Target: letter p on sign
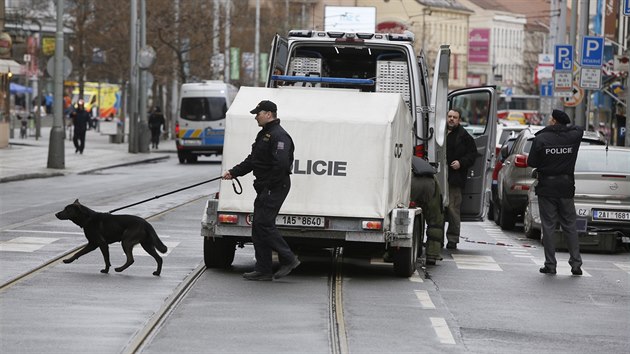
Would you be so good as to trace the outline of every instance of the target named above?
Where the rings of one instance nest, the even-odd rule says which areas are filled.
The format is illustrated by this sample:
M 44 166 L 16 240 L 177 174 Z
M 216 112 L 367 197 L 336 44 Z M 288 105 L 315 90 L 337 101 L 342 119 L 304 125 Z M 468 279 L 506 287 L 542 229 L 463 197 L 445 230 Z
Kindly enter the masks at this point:
M 585 36 L 582 41 L 581 54 L 581 66 L 595 66 L 600 67 L 603 63 L 603 57 L 604 41 L 603 37 L 595 37 Z

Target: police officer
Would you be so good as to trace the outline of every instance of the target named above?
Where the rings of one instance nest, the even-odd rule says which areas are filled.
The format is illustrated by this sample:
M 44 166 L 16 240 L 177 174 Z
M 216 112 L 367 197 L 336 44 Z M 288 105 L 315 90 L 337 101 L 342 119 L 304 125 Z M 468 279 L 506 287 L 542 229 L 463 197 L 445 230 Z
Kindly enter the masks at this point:
M 440 255 L 444 236 L 444 210 L 442 204 L 441 190 L 438 181 L 435 177 L 436 170 L 426 160 L 414 156 L 412 162 L 412 168 L 413 176 L 411 182 L 411 200 L 421 207 L 427 226 L 426 258 L 425 265 L 435 265 L 437 260 L 442 260 Z
M 575 192 L 574 172 L 578 151 L 583 133 L 583 128 L 574 125 L 568 126 L 570 119 L 565 112 L 558 110 L 553 110 L 548 126 L 536 133 L 528 158 L 528 165 L 537 168 L 538 180 L 535 190 L 539 202 L 545 259 L 544 267 L 540 268 L 540 272 L 546 274 L 556 274 L 555 242 L 554 233 L 559 222 L 568 242 L 568 250 L 570 255 L 569 262 L 573 275 L 582 275 L 581 267 L 582 263 L 576 226 L 576 215 L 573 197 Z
M 85 146 L 85 142 L 86 132 L 88 125 L 91 120 L 91 116 L 89 112 L 84 109 L 84 100 L 79 98 L 76 110 L 70 114 L 72 119 L 74 130 L 73 143 L 75 147 L 75 153 L 83 154 Z
M 277 117 L 277 107 L 275 103 L 264 99 L 251 112 L 262 129 L 257 135 L 250 154 L 246 159 L 223 174 L 223 179 L 229 179 L 245 175 L 252 171 L 255 177 L 254 184 L 257 196 L 254 202 L 254 219 L 252 223 L 252 240 L 254 245 L 256 262 L 254 271 L 242 274 L 246 280 L 263 280 L 268 281 L 286 276 L 301 263 L 291 250 L 276 228 L 275 219 L 290 189 L 290 178 L 291 168 L 294 158 L 294 145 L 290 136 L 280 125 L 280 121 Z M 281 265 L 277 272 L 272 274 L 272 250 L 276 251 Z

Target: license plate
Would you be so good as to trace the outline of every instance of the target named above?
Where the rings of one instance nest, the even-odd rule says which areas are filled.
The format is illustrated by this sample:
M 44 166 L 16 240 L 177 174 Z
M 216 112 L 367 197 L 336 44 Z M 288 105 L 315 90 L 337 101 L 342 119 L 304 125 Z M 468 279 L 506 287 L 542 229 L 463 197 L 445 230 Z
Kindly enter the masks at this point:
M 199 139 L 184 139 L 181 141 L 182 145 L 191 146 L 198 146 L 202 145 L 202 141 Z
M 325 228 L 325 217 L 307 216 L 281 215 L 276 216 L 276 225 L 281 226 L 305 227 L 320 228 Z
M 630 221 L 630 211 L 624 211 L 604 210 L 593 210 L 593 220 L 615 220 Z

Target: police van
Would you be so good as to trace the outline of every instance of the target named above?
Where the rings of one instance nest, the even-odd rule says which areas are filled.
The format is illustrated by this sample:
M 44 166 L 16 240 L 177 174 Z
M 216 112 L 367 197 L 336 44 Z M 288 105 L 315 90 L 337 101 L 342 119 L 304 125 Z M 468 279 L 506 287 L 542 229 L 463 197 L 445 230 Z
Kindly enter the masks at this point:
M 205 81 L 198 83 L 186 83 L 181 86 L 181 95 L 175 127 L 177 155 L 180 163 L 194 163 L 200 155 L 208 156 L 222 154 L 223 150 L 226 112 L 234 99 L 238 90 L 235 86 L 219 81 Z

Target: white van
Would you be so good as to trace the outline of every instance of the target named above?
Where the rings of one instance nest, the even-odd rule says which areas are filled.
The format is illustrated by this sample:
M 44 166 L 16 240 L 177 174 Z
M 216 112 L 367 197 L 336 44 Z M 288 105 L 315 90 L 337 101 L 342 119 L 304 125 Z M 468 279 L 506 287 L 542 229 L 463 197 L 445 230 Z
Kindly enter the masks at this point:
M 196 162 L 199 155 L 209 156 L 215 154 L 222 154 L 223 150 L 226 113 L 238 90 L 235 86 L 219 81 L 206 81 L 199 83 L 187 83 L 182 85 L 177 119 L 175 124 L 176 142 L 179 163 L 191 163 Z

